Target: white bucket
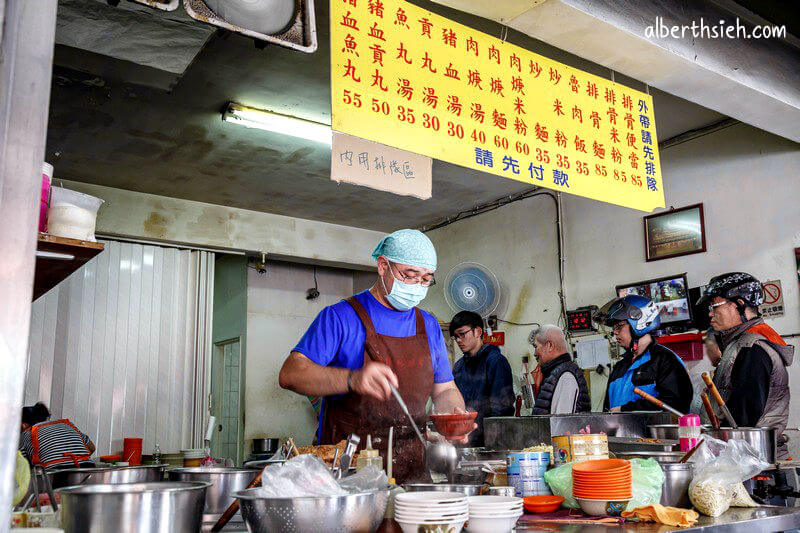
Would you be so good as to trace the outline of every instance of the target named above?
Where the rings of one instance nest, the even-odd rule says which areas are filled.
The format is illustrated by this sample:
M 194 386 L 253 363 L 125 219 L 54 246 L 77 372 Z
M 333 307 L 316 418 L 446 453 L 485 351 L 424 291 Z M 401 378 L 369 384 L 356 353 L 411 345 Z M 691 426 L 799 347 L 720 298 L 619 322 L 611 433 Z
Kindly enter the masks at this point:
M 95 241 L 95 232 L 97 212 L 103 200 L 92 196 L 60 187 L 52 187 L 50 203 L 48 214 L 48 231 L 50 235 L 88 241 Z

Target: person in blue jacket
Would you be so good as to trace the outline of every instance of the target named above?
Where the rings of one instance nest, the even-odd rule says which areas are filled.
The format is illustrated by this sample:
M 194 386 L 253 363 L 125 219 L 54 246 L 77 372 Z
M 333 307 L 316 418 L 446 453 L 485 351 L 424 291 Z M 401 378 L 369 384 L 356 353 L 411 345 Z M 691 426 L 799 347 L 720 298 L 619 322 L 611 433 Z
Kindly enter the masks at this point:
M 637 295 L 628 295 L 608 302 L 598 313 L 597 318 L 612 328 L 618 344 L 625 350 L 622 359 L 613 368 L 609 379 L 604 406 L 605 411 L 617 412 L 658 410 L 655 406 L 634 392 L 636 387 L 684 413 L 689 412 L 694 390 L 689 375 L 681 359 L 672 351 L 658 343 L 651 333 L 660 326 L 659 309 L 650 299 Z
M 487 417 L 510 416 L 514 415 L 514 401 L 513 380 L 510 364 L 498 347 L 484 342 L 483 337 L 484 333 L 482 316 L 470 311 L 461 311 L 454 316 L 449 325 L 449 333 L 461 350 L 464 356 L 455 363 L 453 369 L 454 380 L 465 401 L 466 407 L 479 413 L 476 418 L 477 428 L 470 436 L 469 446 L 484 446 L 483 419 Z

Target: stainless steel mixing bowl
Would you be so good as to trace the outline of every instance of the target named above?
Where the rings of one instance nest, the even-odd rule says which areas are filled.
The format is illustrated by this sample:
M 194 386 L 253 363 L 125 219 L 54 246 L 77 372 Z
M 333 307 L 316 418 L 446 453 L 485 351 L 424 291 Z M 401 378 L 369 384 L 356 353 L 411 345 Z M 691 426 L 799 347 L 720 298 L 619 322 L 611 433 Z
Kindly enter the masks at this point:
M 66 533 L 195 533 L 200 530 L 206 490 L 210 483 L 196 482 L 163 482 L 120 484 L 100 484 L 66 487 L 55 490 L 61 496 L 62 524 Z
M 209 482 L 210 484 L 206 492 L 204 514 L 222 514 L 235 500 L 232 494 L 245 489 L 258 474 L 259 470 L 248 468 L 237 468 L 215 467 L 211 468 L 201 467 L 171 469 L 168 473 L 169 481 L 190 481 Z
M 104 484 L 143 483 L 162 481 L 164 477 L 164 472 L 168 465 L 162 464 L 158 465 L 150 465 L 119 467 L 75 468 L 65 469 L 48 472 L 53 488 L 81 485 Z

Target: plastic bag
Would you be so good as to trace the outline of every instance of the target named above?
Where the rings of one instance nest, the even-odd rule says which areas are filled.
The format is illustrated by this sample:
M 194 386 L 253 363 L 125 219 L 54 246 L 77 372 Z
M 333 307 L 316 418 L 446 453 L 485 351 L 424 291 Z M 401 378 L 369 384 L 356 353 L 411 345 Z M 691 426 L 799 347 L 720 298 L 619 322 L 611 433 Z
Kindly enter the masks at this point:
M 330 472 L 326 464 L 316 457 L 309 454 L 304 454 L 286 461 L 280 468 L 266 468 L 262 476 L 262 486 L 256 493 L 261 497 L 286 498 L 308 496 L 331 496 L 348 495 L 347 491 L 342 488 Z
M 756 504 L 748 496 L 741 483 L 769 467 L 769 464 L 761 460 L 757 452 L 744 440 L 731 440 L 726 442 L 706 436 L 704 445 L 690 458 L 694 464 L 694 476 L 689 488 L 689 496 L 692 503 L 700 512 L 712 517 L 721 515 L 735 502 L 737 506 L 752 506 Z
M 742 483 L 738 483 L 733 486 L 733 491 L 734 493 L 730 505 L 732 507 L 757 507 L 760 505 L 755 502 L 747 491 Z
M 388 485 L 388 479 L 384 471 L 373 466 L 366 466 L 356 473 L 343 479 L 339 483 L 340 487 L 351 493 L 366 492 L 382 489 L 386 489 Z
M 632 498 L 625 509 L 631 510 L 637 507 L 660 503 L 662 487 L 665 477 L 660 465 L 654 459 L 636 459 L 630 459 L 632 471 Z M 579 504 L 572 494 L 573 483 L 572 478 L 572 467 L 574 463 L 567 463 L 545 472 L 545 480 L 550 488 L 554 495 L 565 497 L 564 507 L 579 508 Z

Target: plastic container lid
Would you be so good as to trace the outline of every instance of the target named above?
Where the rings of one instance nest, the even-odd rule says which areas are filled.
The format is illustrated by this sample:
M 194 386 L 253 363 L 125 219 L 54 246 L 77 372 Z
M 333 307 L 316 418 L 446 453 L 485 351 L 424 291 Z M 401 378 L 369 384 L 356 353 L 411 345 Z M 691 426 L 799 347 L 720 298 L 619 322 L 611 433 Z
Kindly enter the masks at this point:
M 51 179 L 53 178 L 54 173 L 54 169 L 53 165 L 46 162 L 44 162 L 43 165 L 42 169 L 42 173 L 46 175 Z

